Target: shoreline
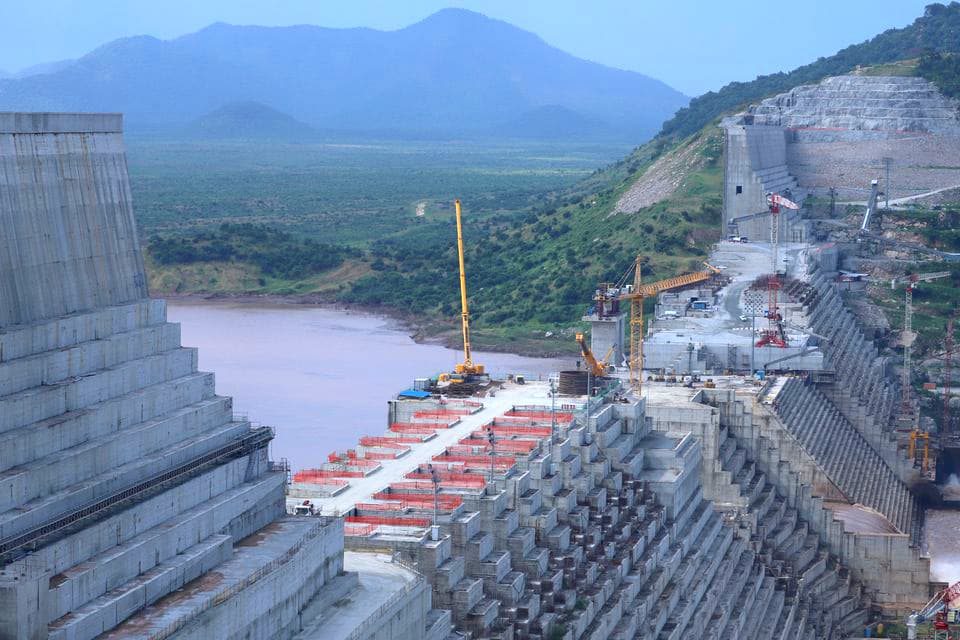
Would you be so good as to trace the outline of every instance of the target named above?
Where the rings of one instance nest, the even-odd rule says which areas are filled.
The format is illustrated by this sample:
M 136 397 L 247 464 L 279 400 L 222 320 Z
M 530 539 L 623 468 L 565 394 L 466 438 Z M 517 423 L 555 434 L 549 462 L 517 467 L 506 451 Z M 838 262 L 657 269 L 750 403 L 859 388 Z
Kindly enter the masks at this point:
M 375 316 L 393 323 L 396 328 L 408 334 L 411 339 L 418 344 L 432 344 L 458 351 L 462 350 L 459 325 L 437 321 L 426 321 L 413 315 L 384 306 L 355 304 L 333 301 L 320 295 L 293 295 L 238 293 L 177 293 L 173 294 L 151 294 L 151 298 L 202 305 L 231 304 L 255 304 L 298 307 L 309 307 Z M 518 345 L 499 345 L 486 339 L 482 331 L 474 331 L 475 350 L 516 355 L 523 357 L 552 359 L 570 357 L 570 353 L 533 342 L 528 349 Z

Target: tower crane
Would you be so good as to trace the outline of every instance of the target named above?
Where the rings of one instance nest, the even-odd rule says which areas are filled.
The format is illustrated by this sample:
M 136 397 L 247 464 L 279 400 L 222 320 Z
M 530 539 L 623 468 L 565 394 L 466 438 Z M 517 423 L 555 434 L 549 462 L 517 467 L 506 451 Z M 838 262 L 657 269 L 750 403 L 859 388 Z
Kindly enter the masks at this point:
M 640 395 L 643 363 L 643 300 L 655 296 L 664 291 L 675 289 L 710 280 L 714 275 L 721 273 L 719 269 L 705 262 L 706 270 L 687 274 L 647 284 L 641 283 L 641 265 L 642 259 L 639 254 L 634 263 L 613 286 L 605 282 L 597 291 L 594 300 L 602 309 L 620 301 L 630 301 L 630 329 L 629 362 L 631 388 Z M 633 284 L 627 284 L 632 270 Z
M 798 205 L 780 194 L 768 193 L 767 200 L 771 216 L 771 248 L 772 266 L 768 281 L 768 293 L 769 297 L 767 315 L 769 323 L 768 329 L 764 330 L 756 345 L 757 347 L 772 346 L 783 348 L 787 346 L 786 336 L 782 324 L 782 318 L 778 306 L 778 292 L 781 286 L 778 273 L 779 267 L 779 223 L 781 207 L 794 210 L 800 209 Z
M 596 377 L 600 377 L 606 375 L 608 366 L 607 361 L 614 349 L 613 345 L 609 348 L 602 360 L 598 361 L 587 344 L 582 333 L 577 333 L 575 338 L 580 348 L 581 354 L 586 362 L 591 374 Z
M 902 376 L 902 391 L 903 407 L 907 413 L 912 413 L 911 401 L 912 361 L 912 344 L 916 337 L 912 329 L 913 305 L 913 290 L 921 283 L 951 276 L 949 271 L 915 274 L 903 278 L 891 280 L 891 290 L 900 285 L 905 285 L 905 297 L 904 320 L 902 339 L 904 346 L 904 356 Z
M 481 375 L 485 373 L 484 366 L 473 362 L 471 349 L 468 302 L 466 286 L 463 237 L 462 233 L 461 200 L 455 199 L 455 208 L 459 265 L 459 279 L 462 311 L 461 318 L 464 358 L 463 362 L 455 366 L 455 372 L 464 376 Z

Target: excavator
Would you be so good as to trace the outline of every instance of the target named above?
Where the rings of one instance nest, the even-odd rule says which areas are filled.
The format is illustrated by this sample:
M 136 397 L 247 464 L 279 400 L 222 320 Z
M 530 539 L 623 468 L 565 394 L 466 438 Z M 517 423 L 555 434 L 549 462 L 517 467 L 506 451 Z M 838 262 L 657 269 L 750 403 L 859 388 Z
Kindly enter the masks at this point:
M 934 633 L 933 640 L 953 640 L 950 634 L 946 615 L 948 606 L 960 597 L 960 582 L 956 582 L 938 593 L 926 604 L 922 610 L 911 613 L 906 619 L 907 635 L 908 640 L 917 640 L 917 626 L 933 620 Z
M 577 333 L 575 338 L 580 348 L 582 357 L 586 363 L 591 374 L 596 377 L 601 377 L 607 374 L 608 365 L 607 361 L 615 348 L 611 346 L 602 360 L 598 361 L 587 344 L 582 333 Z

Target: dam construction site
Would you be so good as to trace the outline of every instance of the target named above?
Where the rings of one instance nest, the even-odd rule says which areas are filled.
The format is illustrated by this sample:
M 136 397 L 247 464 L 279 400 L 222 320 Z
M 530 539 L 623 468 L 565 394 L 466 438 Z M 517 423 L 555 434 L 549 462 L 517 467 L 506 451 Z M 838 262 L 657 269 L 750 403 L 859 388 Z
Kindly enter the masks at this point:
M 106 638 L 467 640 L 741 639 L 820 640 L 867 637 L 884 625 L 891 638 L 949 634 L 960 577 L 960 505 L 950 492 L 960 464 L 959 408 L 952 394 L 952 322 L 942 341 L 948 351 L 937 380 L 912 359 L 912 294 L 949 273 L 959 256 L 891 235 L 885 211 L 960 192 L 959 105 L 921 78 L 847 75 L 777 95 L 723 120 L 723 236 L 698 270 L 661 280 L 644 278 L 642 258 L 627 254 L 584 305 L 579 359 L 547 379 L 490 376 L 471 351 L 468 284 L 463 244 L 471 242 L 469 219 L 456 201 L 463 359 L 452 371 L 424 373 L 389 401 L 382 429 L 302 470 L 271 459 L 269 446 L 284 428 L 259 426 L 234 411 L 231 399 L 217 394 L 213 374 L 198 371 L 196 349 L 181 346 L 179 325 L 167 321 L 165 302 L 148 296 L 119 114 L 0 113 L 0 638 L 83 640 Z M 869 299 L 871 287 L 891 288 L 904 299 L 904 325 L 895 330 Z M 925 391 L 939 391 L 943 418 L 933 419 Z M 846 215 L 825 215 L 825 199 L 844 202 Z

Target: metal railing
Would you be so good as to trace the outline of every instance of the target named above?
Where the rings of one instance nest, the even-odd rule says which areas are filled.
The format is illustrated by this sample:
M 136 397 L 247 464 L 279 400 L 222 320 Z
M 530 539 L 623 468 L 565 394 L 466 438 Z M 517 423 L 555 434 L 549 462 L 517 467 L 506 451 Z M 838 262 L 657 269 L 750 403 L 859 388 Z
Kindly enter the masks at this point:
M 370 627 L 380 622 L 386 613 L 404 599 L 412 592 L 422 586 L 426 581 L 425 577 L 418 571 L 410 563 L 403 561 L 398 557 L 394 557 L 393 562 L 402 566 L 415 574 L 414 580 L 405 584 L 403 588 L 395 593 L 375 611 L 371 614 L 347 636 L 345 640 L 361 640 L 370 628 Z
M 147 494 L 185 482 L 190 477 L 225 460 L 238 458 L 268 446 L 274 435 L 270 427 L 263 427 L 254 430 L 229 444 L 197 457 L 173 469 L 156 475 L 125 489 L 98 500 L 25 532 L 0 540 L 0 563 L 7 564 L 64 534 L 70 529 L 99 520 L 118 507 L 142 499 Z

